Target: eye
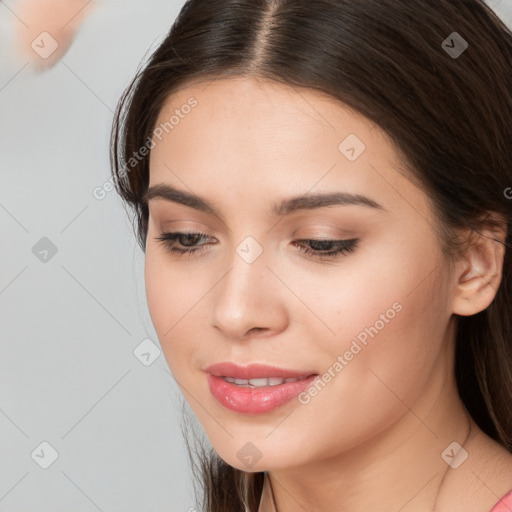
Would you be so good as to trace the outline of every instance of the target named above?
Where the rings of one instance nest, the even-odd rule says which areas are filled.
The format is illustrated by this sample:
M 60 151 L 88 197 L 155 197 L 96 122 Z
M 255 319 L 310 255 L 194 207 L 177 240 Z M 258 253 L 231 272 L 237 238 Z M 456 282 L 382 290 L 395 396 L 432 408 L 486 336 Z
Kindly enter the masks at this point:
M 155 238 L 155 240 L 162 242 L 169 252 L 181 255 L 186 254 L 192 255 L 190 254 L 203 250 L 192 246 L 196 243 L 199 238 L 208 238 L 208 235 L 201 232 L 164 232 L 159 235 L 161 236 Z M 180 242 L 180 244 L 186 247 L 193 247 L 188 249 L 183 249 L 175 246 L 176 239 Z
M 302 239 L 294 242 L 293 245 L 297 246 L 299 250 L 316 258 L 321 259 L 327 259 L 352 252 L 356 249 L 359 239 L 341 239 L 337 240 L 325 239 Z M 194 245 L 202 238 L 209 239 L 208 235 L 201 232 L 162 232 L 155 240 L 163 243 L 169 252 L 180 255 L 188 254 L 190 256 L 194 253 L 203 251 L 203 243 L 198 247 Z M 177 240 L 182 247 L 176 246 Z M 309 244 L 310 247 L 305 247 L 304 243 Z
M 356 248 L 359 241 L 358 239 L 341 239 L 337 240 L 325 239 L 303 239 L 293 243 L 295 244 L 298 242 L 310 244 L 310 247 L 305 247 L 299 244 L 298 246 L 300 250 L 307 254 L 310 254 L 319 259 L 327 259 L 335 257 L 339 255 L 347 254 L 353 252 Z M 323 250 L 327 252 L 318 252 Z

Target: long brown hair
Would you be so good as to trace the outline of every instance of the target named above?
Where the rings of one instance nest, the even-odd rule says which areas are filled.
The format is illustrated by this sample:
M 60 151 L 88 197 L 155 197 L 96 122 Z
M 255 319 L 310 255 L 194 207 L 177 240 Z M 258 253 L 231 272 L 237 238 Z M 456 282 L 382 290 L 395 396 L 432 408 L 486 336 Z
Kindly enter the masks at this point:
M 476 315 L 458 318 L 455 370 L 459 394 L 470 414 L 483 431 L 512 452 L 512 262 L 511 257 L 512 173 L 512 32 L 482 0 L 236 0 L 188 0 L 163 41 L 139 70 L 119 101 L 113 124 L 111 142 L 111 166 L 116 189 L 133 214 L 138 243 L 145 253 L 149 209 L 142 199 L 149 182 L 149 157 L 132 158 L 152 136 L 158 114 L 168 96 L 191 83 L 232 76 L 252 76 L 324 92 L 356 110 L 388 133 L 407 166 L 433 200 L 443 249 L 452 258 L 461 250 L 453 229 L 467 226 L 477 232 L 484 227 L 493 225 L 488 214 L 495 211 L 506 221 L 507 232 L 502 280 L 492 305 Z M 190 458 L 202 488 L 202 507 L 207 512 L 252 512 L 257 510 L 263 483 L 263 473 L 244 472 L 227 464 L 210 448 L 188 444 Z M 197 452 L 199 465 L 194 465 L 193 452 Z

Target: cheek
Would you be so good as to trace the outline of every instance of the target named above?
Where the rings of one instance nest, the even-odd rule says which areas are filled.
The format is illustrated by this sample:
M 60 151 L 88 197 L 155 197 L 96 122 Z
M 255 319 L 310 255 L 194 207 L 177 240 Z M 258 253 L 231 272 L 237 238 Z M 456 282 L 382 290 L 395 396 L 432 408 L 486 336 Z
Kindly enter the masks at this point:
M 302 396 L 302 404 L 295 416 L 295 423 L 301 425 L 301 434 L 286 428 L 276 429 L 274 443 L 301 443 L 304 432 L 312 431 L 319 442 L 312 442 L 310 449 L 302 454 L 305 458 L 330 456 L 341 448 L 348 449 L 376 435 L 391 425 L 410 410 L 416 400 L 428 387 L 428 381 L 439 354 L 444 326 L 438 310 L 442 297 L 436 300 L 436 294 L 440 294 L 441 277 L 435 273 L 411 294 L 416 275 L 407 276 L 388 267 L 388 273 L 378 273 L 364 285 L 333 293 L 330 309 L 323 309 L 332 313 L 328 320 L 336 333 L 335 340 L 330 342 L 323 336 L 322 350 L 311 351 L 312 357 L 321 356 L 320 377 L 324 382 L 311 396 Z M 427 275 L 418 264 L 416 285 Z
M 410 237 L 396 236 L 394 240 L 391 238 L 364 254 L 345 275 L 336 290 L 330 285 L 331 304 L 336 304 L 336 309 L 331 305 L 328 310 L 333 312 L 331 322 L 341 337 L 344 344 L 355 338 L 359 340 L 362 347 L 369 346 L 372 339 L 381 343 L 374 343 L 376 351 L 384 350 L 396 353 L 396 348 L 425 351 L 423 344 L 416 344 L 415 340 L 426 337 L 430 338 L 439 327 L 444 303 L 446 299 L 445 278 L 443 270 L 445 263 L 435 240 L 425 235 L 424 240 L 415 240 Z M 342 300 L 336 301 L 337 294 Z
M 207 293 L 209 280 L 206 276 L 202 277 L 197 275 L 200 271 L 196 266 L 193 277 L 181 266 L 177 263 L 169 260 L 158 248 L 147 248 L 145 262 L 145 287 L 148 306 L 152 322 L 171 371 L 179 368 L 179 363 L 194 346 L 186 340 L 197 339 L 197 334 L 192 333 L 193 323 L 189 321 L 198 311 L 201 307 L 201 298 Z
M 384 414 L 395 415 L 406 410 L 403 402 L 411 403 L 424 388 L 441 349 L 449 313 L 445 308 L 443 262 L 435 246 L 431 250 L 421 251 L 414 247 L 402 252 L 400 260 L 392 252 L 380 251 L 378 260 L 369 258 L 357 266 L 365 271 L 348 273 L 338 288 L 325 284 L 325 289 L 330 290 L 329 299 L 323 301 L 323 311 L 330 311 L 327 321 L 336 334 L 334 341 L 323 343 L 330 355 L 324 361 L 323 371 L 333 373 L 337 376 L 326 387 L 329 391 L 318 394 L 317 406 L 336 422 L 349 410 L 352 418 L 358 418 L 363 423 L 380 408 Z M 344 407 L 339 409 L 331 407 L 333 401 L 343 402 Z M 424 252 L 420 258 L 418 252 Z

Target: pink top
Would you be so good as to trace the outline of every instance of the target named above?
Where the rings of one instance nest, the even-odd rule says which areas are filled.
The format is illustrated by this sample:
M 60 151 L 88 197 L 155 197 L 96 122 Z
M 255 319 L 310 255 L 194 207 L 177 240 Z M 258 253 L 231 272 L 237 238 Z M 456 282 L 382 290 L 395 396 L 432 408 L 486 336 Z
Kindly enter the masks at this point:
M 494 507 L 490 512 L 511 512 L 512 510 L 512 491 L 511 491 L 505 495 Z
M 267 473 L 265 473 L 263 489 L 259 505 L 258 512 L 277 512 L 275 503 L 269 478 Z M 501 499 L 489 512 L 512 512 L 512 490 L 504 496 Z

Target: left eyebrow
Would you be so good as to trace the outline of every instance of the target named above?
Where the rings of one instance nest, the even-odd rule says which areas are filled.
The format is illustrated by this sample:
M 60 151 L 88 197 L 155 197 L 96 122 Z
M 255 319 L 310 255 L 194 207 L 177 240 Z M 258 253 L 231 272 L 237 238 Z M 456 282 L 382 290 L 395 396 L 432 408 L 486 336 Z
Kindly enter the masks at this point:
M 305 194 L 286 199 L 279 203 L 272 205 L 272 216 L 279 217 L 285 216 L 297 210 L 306 210 L 332 206 L 357 205 L 377 209 L 385 210 L 385 208 L 374 200 L 359 194 L 353 194 L 345 192 L 332 192 L 326 193 Z
M 300 210 L 310 210 L 330 206 L 355 205 L 378 209 L 386 211 L 384 207 L 372 199 L 362 195 L 343 192 L 332 192 L 326 193 L 305 194 L 285 199 L 278 203 L 273 204 L 271 208 L 271 213 L 273 217 L 283 217 L 293 212 Z M 192 193 L 177 189 L 166 184 L 162 183 L 150 187 L 143 196 L 142 201 L 145 203 L 157 198 L 182 204 L 204 212 L 214 214 L 221 218 L 223 217 L 210 202 L 203 198 Z

